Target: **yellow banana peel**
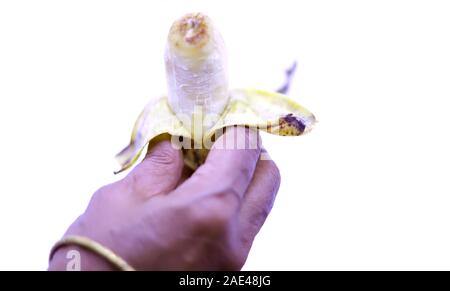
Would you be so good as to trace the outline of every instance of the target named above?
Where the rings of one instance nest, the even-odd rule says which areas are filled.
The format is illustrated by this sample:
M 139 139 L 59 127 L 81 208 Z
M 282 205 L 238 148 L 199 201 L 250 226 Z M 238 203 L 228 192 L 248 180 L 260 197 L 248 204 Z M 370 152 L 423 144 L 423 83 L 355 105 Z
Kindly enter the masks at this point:
M 168 96 L 149 103 L 138 117 L 134 127 L 129 145 L 116 156 L 121 168 L 118 173 L 130 168 L 136 161 L 147 144 L 161 134 L 168 134 L 180 141 L 180 136 L 184 142 L 180 145 L 184 153 L 185 164 L 194 170 L 204 162 L 208 153 L 208 147 L 221 130 L 234 125 L 246 126 L 282 136 L 298 136 L 310 131 L 316 120 L 312 113 L 283 94 L 254 89 L 228 89 L 227 63 L 225 46 L 222 38 L 209 17 L 200 13 L 186 15 L 174 22 L 169 32 L 165 56 Z

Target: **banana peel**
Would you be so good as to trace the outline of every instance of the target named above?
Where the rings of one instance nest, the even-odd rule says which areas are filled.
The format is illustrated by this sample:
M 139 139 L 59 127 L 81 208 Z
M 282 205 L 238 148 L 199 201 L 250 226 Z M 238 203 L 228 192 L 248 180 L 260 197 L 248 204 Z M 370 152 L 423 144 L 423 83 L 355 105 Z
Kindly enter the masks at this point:
M 162 135 L 172 135 L 172 144 L 183 150 L 185 164 L 195 171 L 206 159 L 210 146 L 216 137 L 226 128 L 232 126 L 245 126 L 281 136 L 298 136 L 308 132 L 313 128 L 316 119 L 312 113 L 282 93 L 253 89 L 228 89 L 228 83 L 226 53 L 224 41 L 208 16 L 198 13 L 186 15 L 174 22 L 169 32 L 165 55 L 166 73 L 168 88 L 168 95 L 151 102 L 146 106 L 136 121 L 129 144 L 115 156 L 121 168 L 115 174 L 127 170 L 135 163 L 146 146 Z M 286 93 L 294 65 L 291 71 L 287 71 L 288 82 L 278 91 Z

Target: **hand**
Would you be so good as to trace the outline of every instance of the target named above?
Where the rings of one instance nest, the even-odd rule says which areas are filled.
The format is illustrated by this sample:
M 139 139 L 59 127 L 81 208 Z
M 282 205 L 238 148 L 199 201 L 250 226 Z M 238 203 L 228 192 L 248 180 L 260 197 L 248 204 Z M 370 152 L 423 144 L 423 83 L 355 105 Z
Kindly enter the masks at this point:
M 187 179 L 183 178 L 183 157 L 181 151 L 174 149 L 169 141 L 162 141 L 151 148 L 143 161 L 123 179 L 117 182 L 103 187 L 94 194 L 85 212 L 69 228 L 65 235 L 81 235 L 92 239 L 107 247 L 123 258 L 132 266 L 139 270 L 239 270 L 244 265 L 254 239 L 270 211 L 280 182 L 280 174 L 273 161 L 260 159 L 261 148 L 258 143 L 255 149 L 219 149 L 219 145 L 235 134 L 237 139 L 256 140 L 258 133 L 248 129 L 235 127 L 228 129 L 224 135 L 218 139 L 211 150 L 205 163 Z M 49 265 L 49 270 L 65 270 L 67 262 L 66 254 L 69 250 L 76 249 L 81 253 L 81 270 L 106 270 L 112 268 L 103 259 L 88 251 L 72 246 L 68 246 L 58 249 Z

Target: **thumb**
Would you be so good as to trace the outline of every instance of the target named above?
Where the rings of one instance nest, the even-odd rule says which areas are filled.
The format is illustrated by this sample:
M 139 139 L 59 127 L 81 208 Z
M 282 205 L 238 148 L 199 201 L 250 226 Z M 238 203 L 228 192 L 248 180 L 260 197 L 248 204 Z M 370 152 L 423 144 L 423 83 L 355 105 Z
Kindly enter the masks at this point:
M 175 189 L 181 176 L 184 165 L 183 156 L 181 150 L 175 148 L 167 137 L 163 137 L 153 141 L 149 144 L 148 151 L 143 161 L 129 174 L 130 182 L 132 183 L 134 191 L 143 197 L 148 198 L 160 194 L 165 194 Z

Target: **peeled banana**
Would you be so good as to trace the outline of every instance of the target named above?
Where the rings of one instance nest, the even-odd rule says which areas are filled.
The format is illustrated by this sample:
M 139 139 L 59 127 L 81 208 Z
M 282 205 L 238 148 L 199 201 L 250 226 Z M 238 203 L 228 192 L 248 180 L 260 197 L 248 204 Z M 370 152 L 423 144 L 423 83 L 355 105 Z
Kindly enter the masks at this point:
M 209 147 L 224 128 L 231 126 L 245 126 L 266 131 L 272 134 L 298 136 L 311 130 L 315 122 L 315 118 L 313 114 L 283 94 L 254 89 L 228 89 L 228 82 L 226 51 L 223 39 L 209 17 L 200 13 L 186 14 L 172 24 L 168 36 L 165 54 L 165 61 L 168 95 L 149 103 L 138 117 L 134 127 L 129 145 L 116 156 L 121 168 L 118 173 L 130 168 L 136 161 L 148 143 L 163 134 L 171 134 L 173 143 L 183 149 L 185 164 L 194 170 L 205 161 Z

